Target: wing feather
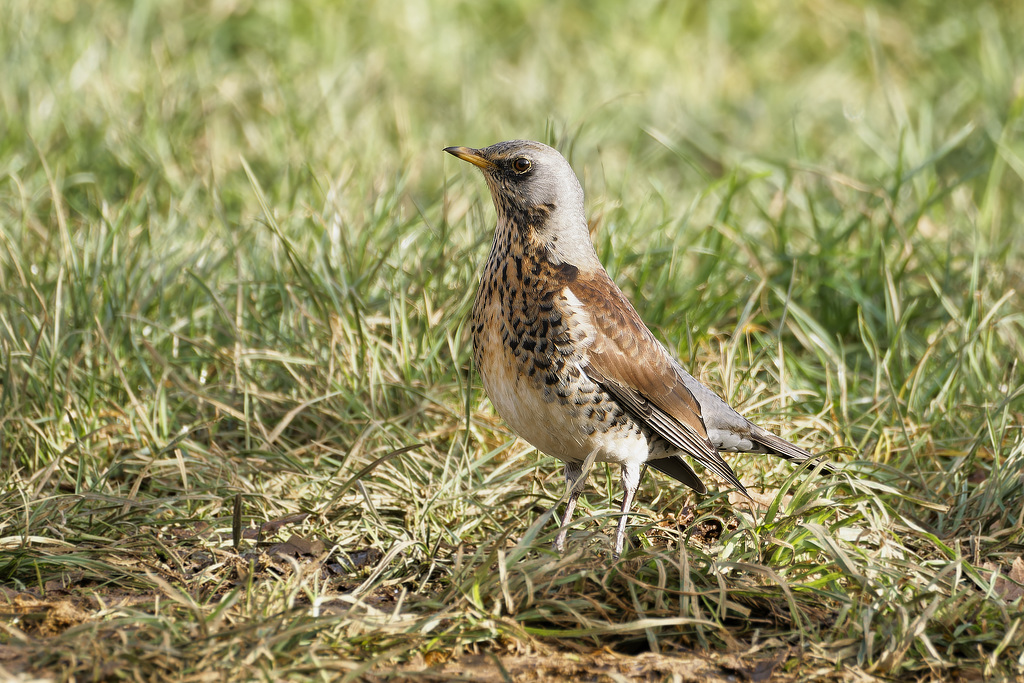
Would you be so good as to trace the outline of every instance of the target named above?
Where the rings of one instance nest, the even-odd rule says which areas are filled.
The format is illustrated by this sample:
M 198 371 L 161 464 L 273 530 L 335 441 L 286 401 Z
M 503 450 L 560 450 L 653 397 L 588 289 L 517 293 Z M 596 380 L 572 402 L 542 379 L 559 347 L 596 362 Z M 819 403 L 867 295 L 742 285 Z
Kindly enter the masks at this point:
M 700 406 L 675 369 L 675 364 L 668 353 L 647 328 L 626 298 L 604 271 L 598 271 L 585 278 L 582 274 L 568 286 L 590 317 L 594 335 L 588 353 L 587 374 L 613 396 L 631 416 L 657 434 L 674 447 L 687 454 L 744 493 L 744 487 L 710 441 L 702 419 Z

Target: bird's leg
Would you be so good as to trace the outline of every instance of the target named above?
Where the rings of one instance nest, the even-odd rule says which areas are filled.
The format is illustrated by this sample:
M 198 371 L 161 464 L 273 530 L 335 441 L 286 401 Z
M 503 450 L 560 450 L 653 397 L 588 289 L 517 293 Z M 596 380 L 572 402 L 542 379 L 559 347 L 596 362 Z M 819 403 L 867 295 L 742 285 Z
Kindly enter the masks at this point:
M 640 534 L 632 534 L 628 538 L 631 549 L 635 550 L 641 548 Z M 645 461 L 640 471 L 640 475 L 638 481 L 638 489 L 641 482 L 643 482 L 649 467 Z
M 621 515 L 618 523 L 613 554 L 613 558 L 618 558 L 622 552 L 625 540 L 627 516 L 640 481 L 640 466 L 635 463 L 623 463 L 621 473 L 621 482 L 623 489 L 623 499 L 621 509 Z
M 564 550 L 564 545 L 572 515 L 575 509 L 577 501 L 584 488 L 586 479 L 583 469 L 583 463 L 567 461 L 564 467 L 567 488 L 569 492 L 560 529 L 554 543 L 554 548 L 560 552 Z

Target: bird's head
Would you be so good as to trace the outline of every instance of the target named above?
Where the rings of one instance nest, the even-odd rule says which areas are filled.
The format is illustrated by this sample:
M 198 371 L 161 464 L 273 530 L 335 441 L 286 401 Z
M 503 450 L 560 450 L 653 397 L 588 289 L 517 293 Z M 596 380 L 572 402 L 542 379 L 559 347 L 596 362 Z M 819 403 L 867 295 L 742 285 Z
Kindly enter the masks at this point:
M 499 227 L 504 223 L 521 237 L 545 248 L 552 260 L 582 267 L 595 264 L 597 260 L 590 237 L 584 210 L 584 194 L 572 167 L 558 151 L 539 142 L 519 140 L 498 143 L 482 149 L 463 147 L 447 147 L 445 151 L 480 168 L 487 182 L 498 215 Z

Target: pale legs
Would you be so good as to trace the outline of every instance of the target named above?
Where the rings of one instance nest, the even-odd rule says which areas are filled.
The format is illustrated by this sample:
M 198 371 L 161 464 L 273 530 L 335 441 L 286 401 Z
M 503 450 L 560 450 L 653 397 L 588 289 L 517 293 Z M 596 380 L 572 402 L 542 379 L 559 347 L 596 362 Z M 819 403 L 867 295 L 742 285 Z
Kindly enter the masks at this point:
M 564 464 L 564 472 L 569 495 L 567 499 L 560 529 L 554 543 L 555 550 L 564 551 L 564 545 L 570 523 L 579 497 L 585 487 L 586 479 L 582 462 L 569 461 Z M 624 547 L 628 514 L 641 478 L 641 472 L 639 464 L 622 464 L 621 475 L 621 481 L 624 493 L 621 508 L 621 515 L 618 522 L 613 553 L 613 557 L 618 558 L 621 554 Z

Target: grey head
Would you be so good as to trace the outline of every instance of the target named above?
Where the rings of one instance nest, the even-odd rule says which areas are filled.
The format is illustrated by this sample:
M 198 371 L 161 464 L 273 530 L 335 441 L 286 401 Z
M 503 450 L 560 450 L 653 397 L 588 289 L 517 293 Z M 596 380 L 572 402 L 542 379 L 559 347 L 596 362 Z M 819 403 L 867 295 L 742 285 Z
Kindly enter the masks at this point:
M 582 188 L 571 166 L 559 152 L 551 147 L 535 141 L 511 140 L 478 149 L 463 147 L 447 147 L 445 151 L 480 168 L 488 185 L 498 217 L 499 230 L 503 227 L 510 228 L 512 233 L 545 249 L 550 259 L 557 263 L 568 263 L 582 269 L 601 268 L 590 237 L 584 209 L 584 196 Z

